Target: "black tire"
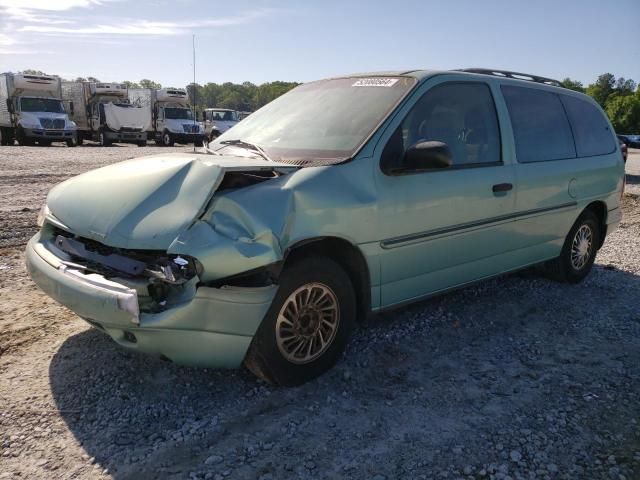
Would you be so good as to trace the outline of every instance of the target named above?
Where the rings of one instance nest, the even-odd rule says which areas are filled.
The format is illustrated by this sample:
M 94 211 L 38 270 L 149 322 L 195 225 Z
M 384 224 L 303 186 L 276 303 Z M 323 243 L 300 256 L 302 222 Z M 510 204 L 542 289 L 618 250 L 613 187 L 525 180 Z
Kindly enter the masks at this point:
M 111 146 L 111 142 L 102 131 L 100 132 L 99 133 L 99 142 L 100 146 L 105 147 L 109 147 Z
M 146 147 L 147 145 L 146 139 L 145 141 L 141 141 L 137 143 L 137 146 L 140 147 Z
M 335 364 L 344 350 L 354 326 L 356 317 L 356 300 L 352 284 L 346 272 L 337 264 L 330 259 L 317 257 L 301 260 L 284 269 L 280 278 L 280 285 L 274 300 L 253 339 L 244 361 L 245 366 L 257 376 L 274 385 L 290 386 L 302 384 L 319 376 Z M 278 316 L 290 295 L 300 288 L 311 283 L 318 284 L 329 289 L 337 300 L 338 322 L 326 348 L 319 351 L 317 357 L 304 363 L 293 362 L 286 358 L 281 351 L 276 338 L 276 329 Z
M 72 136 L 72 138 L 71 139 L 67 139 L 65 142 L 68 148 L 69 147 L 75 147 L 78 145 L 78 141 L 76 136 Z
M 31 139 L 27 138 L 22 127 L 18 126 L 16 130 L 16 139 L 19 145 L 22 146 L 29 146 L 33 145 L 33 141 Z
M 48 147 L 50 147 L 52 143 L 51 141 L 47 140 L 39 140 L 38 143 L 39 146 Z
M 208 138 L 209 143 L 213 142 L 219 135 L 220 137 L 220 132 L 216 130 L 212 130 L 209 135 L 209 140 Z
M 7 133 L 5 129 L 0 127 L 0 146 L 7 146 L 8 144 L 7 137 L 8 137 Z
M 170 132 L 166 131 L 164 131 L 162 135 L 162 145 L 167 147 L 171 147 L 174 146 L 174 139 Z
M 545 264 L 545 269 L 549 277 L 556 281 L 575 284 L 581 282 L 590 273 L 600 244 L 601 234 L 600 222 L 596 215 L 590 210 L 585 210 L 575 222 L 565 240 L 560 256 L 550 261 Z M 590 233 L 591 237 L 590 244 L 588 248 L 589 253 L 589 257 L 583 265 L 578 268 L 572 258 L 572 252 L 574 244 L 577 240 L 577 234 L 582 229 Z
M 203 140 L 199 139 L 201 140 L 195 140 L 194 142 L 194 146 L 197 147 L 202 147 L 203 145 Z

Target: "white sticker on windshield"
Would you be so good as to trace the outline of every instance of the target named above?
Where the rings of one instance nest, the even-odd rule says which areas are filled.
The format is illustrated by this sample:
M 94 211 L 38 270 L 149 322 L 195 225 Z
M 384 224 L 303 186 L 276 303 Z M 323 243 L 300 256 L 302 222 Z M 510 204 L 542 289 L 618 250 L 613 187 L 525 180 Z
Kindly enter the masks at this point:
M 397 78 L 364 78 L 355 82 L 351 87 L 371 87 L 369 86 L 378 87 L 390 87 L 394 85 L 398 80 Z

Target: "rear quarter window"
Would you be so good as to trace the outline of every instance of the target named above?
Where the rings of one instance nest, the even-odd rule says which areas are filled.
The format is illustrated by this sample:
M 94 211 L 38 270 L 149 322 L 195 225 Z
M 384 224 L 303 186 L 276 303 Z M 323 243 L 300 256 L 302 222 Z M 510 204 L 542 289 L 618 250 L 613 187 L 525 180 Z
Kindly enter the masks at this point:
M 558 95 L 544 90 L 522 87 L 503 85 L 501 89 L 506 102 L 513 130 L 516 148 L 517 160 L 522 163 L 576 158 L 576 152 L 570 125 Z
M 578 156 L 593 156 L 609 154 L 615 151 L 615 145 L 611 131 L 608 122 L 601 111 L 592 104 L 585 100 L 567 95 L 560 95 L 560 98 L 565 108 L 571 124 L 575 140 L 577 152 Z

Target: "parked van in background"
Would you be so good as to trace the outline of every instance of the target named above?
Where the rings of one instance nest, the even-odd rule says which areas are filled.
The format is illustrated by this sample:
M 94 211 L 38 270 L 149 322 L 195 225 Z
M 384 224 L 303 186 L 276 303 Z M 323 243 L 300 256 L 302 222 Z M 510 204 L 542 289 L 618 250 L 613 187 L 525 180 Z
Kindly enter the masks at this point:
M 37 75 L 4 73 L 0 75 L 0 145 L 13 145 L 16 139 L 20 145 L 32 145 L 37 142 L 40 146 L 47 146 L 54 142 L 65 142 L 67 146 L 74 147 L 77 142 L 76 125 L 69 117 L 63 106 L 61 91 L 61 81 L 59 77 Z
M 274 384 L 296 385 L 322 374 L 339 359 L 358 318 L 539 263 L 557 280 L 578 283 L 589 274 L 599 248 L 621 220 L 624 166 L 614 131 L 600 107 L 588 96 L 562 88 L 555 80 L 513 72 L 477 69 L 468 71 L 414 71 L 341 77 L 300 85 L 248 117 L 207 146 L 212 155 L 180 154 L 141 158 L 91 171 L 58 185 L 49 194 L 40 216 L 41 231 L 28 243 L 26 256 L 29 273 L 41 289 L 129 349 L 159 355 L 181 364 L 235 368 L 243 362 L 253 373 Z

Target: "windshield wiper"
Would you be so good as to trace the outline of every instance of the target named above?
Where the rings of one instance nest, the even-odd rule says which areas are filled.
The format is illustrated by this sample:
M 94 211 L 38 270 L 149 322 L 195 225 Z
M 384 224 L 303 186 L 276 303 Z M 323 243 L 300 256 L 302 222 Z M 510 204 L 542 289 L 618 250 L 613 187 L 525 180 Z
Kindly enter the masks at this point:
M 254 151 L 258 153 L 262 157 L 266 160 L 273 162 L 273 160 L 266 153 L 263 148 L 258 145 L 243 141 L 239 139 L 235 139 L 233 140 L 229 140 L 221 141 L 220 144 L 225 145 L 239 146 L 248 150 Z

